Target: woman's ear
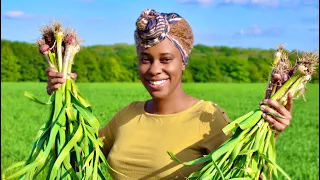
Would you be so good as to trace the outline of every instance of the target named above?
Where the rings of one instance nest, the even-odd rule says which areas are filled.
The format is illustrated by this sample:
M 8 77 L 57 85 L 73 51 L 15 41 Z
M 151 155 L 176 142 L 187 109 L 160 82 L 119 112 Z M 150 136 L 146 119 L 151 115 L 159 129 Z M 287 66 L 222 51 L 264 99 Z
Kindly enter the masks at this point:
M 182 71 L 185 71 L 186 65 L 183 61 L 182 66 Z

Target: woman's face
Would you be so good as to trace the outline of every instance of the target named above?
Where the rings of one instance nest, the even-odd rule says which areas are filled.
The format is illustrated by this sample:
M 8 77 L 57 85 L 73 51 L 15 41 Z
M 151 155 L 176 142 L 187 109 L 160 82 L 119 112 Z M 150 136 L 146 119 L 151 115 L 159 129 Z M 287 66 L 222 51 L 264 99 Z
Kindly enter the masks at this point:
M 186 69 L 182 59 L 181 55 L 179 51 L 170 40 L 166 39 L 155 45 L 147 49 L 140 47 L 138 50 L 138 59 L 139 61 L 138 70 L 141 81 L 151 96 L 155 99 L 162 99 L 167 97 L 173 93 L 177 88 L 177 87 L 181 87 L 182 72 Z

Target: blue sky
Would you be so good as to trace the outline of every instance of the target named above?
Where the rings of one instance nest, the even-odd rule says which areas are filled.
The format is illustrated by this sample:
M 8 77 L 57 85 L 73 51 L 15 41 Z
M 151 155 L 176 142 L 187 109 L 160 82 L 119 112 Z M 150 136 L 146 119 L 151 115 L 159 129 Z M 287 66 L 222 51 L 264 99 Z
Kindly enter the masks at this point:
M 318 0 L 131 0 L 56 0 L 52 1 L 34 0 L 1 0 L 1 39 L 16 41 L 35 42 L 40 36 L 39 30 L 42 25 L 50 23 L 54 19 L 62 22 L 66 26 L 74 28 L 77 32 L 80 38 L 84 40 L 84 45 L 124 43 L 134 44 L 133 34 L 135 27 L 135 21 L 143 10 L 147 8 L 151 8 L 161 12 L 176 12 L 186 19 L 192 27 L 195 38 L 195 44 L 203 44 L 211 46 L 217 46 L 224 45 L 232 47 L 253 48 L 260 48 L 264 49 L 275 48 L 281 44 L 285 44 L 287 49 L 292 50 L 297 49 L 307 51 L 319 50 L 319 4 Z

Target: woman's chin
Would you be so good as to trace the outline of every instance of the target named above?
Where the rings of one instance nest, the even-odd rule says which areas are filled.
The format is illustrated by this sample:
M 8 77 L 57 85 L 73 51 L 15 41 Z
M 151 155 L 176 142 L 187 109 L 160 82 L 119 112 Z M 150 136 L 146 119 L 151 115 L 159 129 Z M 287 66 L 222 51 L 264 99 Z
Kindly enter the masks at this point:
M 166 99 L 164 98 L 168 97 L 168 93 L 165 91 L 152 91 L 150 92 L 149 90 L 149 93 L 153 100 L 154 99 Z

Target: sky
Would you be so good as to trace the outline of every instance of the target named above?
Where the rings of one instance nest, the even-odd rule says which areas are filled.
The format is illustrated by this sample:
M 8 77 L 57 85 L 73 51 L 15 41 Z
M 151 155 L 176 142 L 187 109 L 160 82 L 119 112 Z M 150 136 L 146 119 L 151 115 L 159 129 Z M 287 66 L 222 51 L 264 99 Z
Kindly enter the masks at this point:
M 39 29 L 53 20 L 61 21 L 65 27 L 70 27 L 75 29 L 78 35 L 83 41 L 83 46 L 100 45 L 108 45 L 118 43 L 134 44 L 133 33 L 135 29 L 135 23 L 141 12 L 148 8 L 161 12 L 169 13 L 174 12 L 185 18 L 192 28 L 195 40 L 195 44 L 202 44 L 210 46 L 223 46 L 247 48 L 275 49 L 279 45 L 284 44 L 287 49 L 292 50 L 312 51 L 319 50 L 319 4 L 318 0 L 45 0 L 1 0 L 1 39 L 34 43 L 41 35 Z

